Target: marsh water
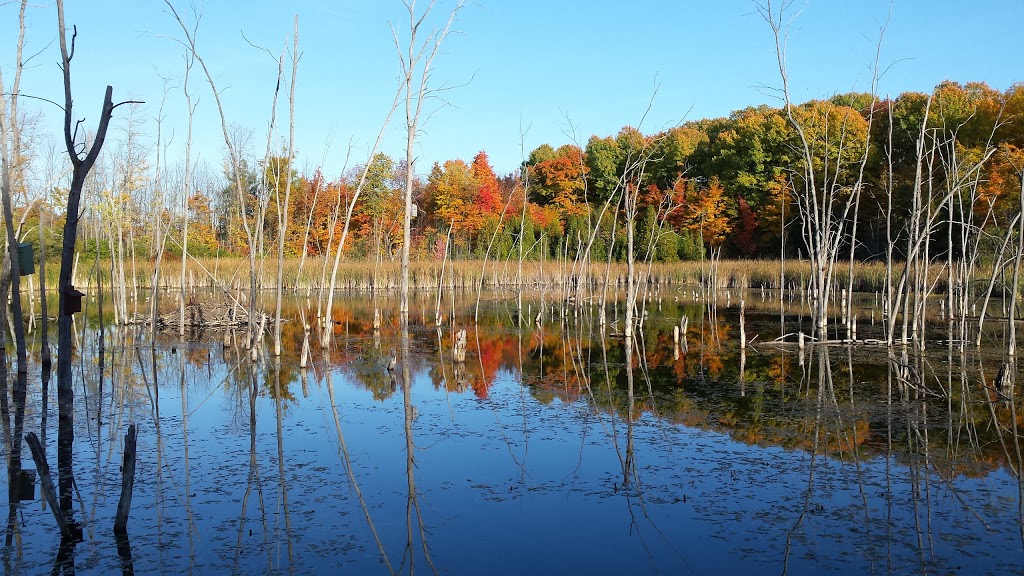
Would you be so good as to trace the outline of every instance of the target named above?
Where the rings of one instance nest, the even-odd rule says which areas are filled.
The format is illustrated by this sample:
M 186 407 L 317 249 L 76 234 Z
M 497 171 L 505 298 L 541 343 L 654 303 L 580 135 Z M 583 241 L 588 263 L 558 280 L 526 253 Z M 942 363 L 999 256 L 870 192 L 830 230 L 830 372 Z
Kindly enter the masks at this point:
M 281 360 L 271 357 L 268 337 L 253 362 L 241 335 L 215 331 L 160 335 L 154 345 L 143 328 L 105 326 L 101 334 L 93 300 L 76 320 L 74 484 L 69 516 L 82 528 L 81 538 L 63 542 L 38 487 L 11 505 L 3 561 L 4 573 L 153 574 L 694 574 L 921 573 L 1007 574 L 1024 572 L 1024 507 L 1022 503 L 1019 388 L 993 385 L 1002 364 L 995 333 L 980 350 L 952 339 L 941 321 L 932 326 L 926 350 L 895 359 L 885 348 L 861 345 L 797 347 L 772 341 L 808 328 L 797 304 L 782 310 L 752 293 L 746 303 L 747 351 L 740 353 L 736 296 L 710 307 L 679 293 L 650 301 L 637 339 L 621 338 L 622 303 L 608 305 L 604 331 L 591 305 L 566 310 L 538 294 L 525 301 L 520 315 L 508 294 L 485 295 L 475 324 L 473 297 L 445 304 L 443 326 L 435 327 L 432 295 L 414 298 L 408 337 L 402 338 L 394 299 L 361 295 L 344 297 L 333 314 L 332 336 L 325 348 L 314 331 L 310 366 L 299 370 L 303 318 L 315 317 L 316 301 L 291 299 Z M 4 402 L 5 466 L 17 455 L 24 469 L 36 468 L 23 442 L 13 434 L 11 411 L 24 410 L 23 432 L 39 433 L 55 471 L 57 426 L 55 385 L 48 385 L 45 401 L 39 368 L 31 367 L 26 398 Z M 115 539 L 112 528 L 120 491 L 123 438 L 131 423 L 138 427 L 137 469 L 127 538 Z M 452 360 L 453 326 L 468 329 L 465 363 Z M 881 334 L 868 307 L 859 312 L 861 337 Z M 678 346 L 672 333 L 684 315 L 689 323 Z M 381 327 L 373 330 L 374 308 L 382 310 Z

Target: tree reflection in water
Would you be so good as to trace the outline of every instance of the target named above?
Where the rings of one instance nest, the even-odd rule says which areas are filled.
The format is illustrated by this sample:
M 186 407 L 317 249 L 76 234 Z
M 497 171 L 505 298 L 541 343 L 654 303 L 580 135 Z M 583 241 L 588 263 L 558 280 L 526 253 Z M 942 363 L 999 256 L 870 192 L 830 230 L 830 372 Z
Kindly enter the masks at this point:
M 246 524 L 249 504 L 255 491 L 260 518 L 259 528 L 261 529 L 262 547 L 266 555 L 267 570 L 273 567 L 272 550 L 263 493 L 263 487 L 259 469 L 259 455 L 257 449 L 257 401 L 259 394 L 258 375 L 250 360 L 245 360 L 245 352 L 240 352 L 238 365 L 239 383 L 244 383 L 245 397 L 247 401 L 248 458 L 248 471 L 244 494 L 241 500 L 241 509 L 238 522 L 239 526 L 234 558 L 233 573 L 244 573 L 245 569 L 240 566 L 241 557 L 253 535 L 251 527 L 246 536 Z
M 969 553 L 996 571 L 1011 565 L 1024 542 L 1024 500 L 1015 366 L 992 354 L 963 349 L 959 335 L 925 351 L 808 345 L 802 355 L 794 344 L 758 341 L 743 352 L 737 344 L 733 309 L 721 306 L 652 306 L 635 339 L 602 332 L 594 305 L 576 311 L 546 304 L 541 324 L 521 323 L 500 299 L 482 307 L 478 325 L 468 325 L 469 359 L 452 362 L 452 326 L 400 325 L 385 312 L 375 332 L 371 307 L 390 309 L 386 299 L 354 299 L 335 315 L 344 321 L 327 348 L 319 345 L 306 371 L 296 369 L 305 331 L 297 321 L 284 326 L 285 355 L 279 360 L 251 354 L 228 333 L 161 338 L 154 347 L 129 329 L 110 330 L 101 374 L 95 333 L 81 329 L 79 437 L 74 446 L 75 483 L 60 497 L 84 503 L 67 510 L 86 527 L 86 541 L 60 546 L 49 511 L 10 498 L 5 565 L 9 572 L 150 572 L 158 568 L 221 573 L 302 573 L 340 569 L 361 573 L 474 573 L 485 565 L 496 574 L 552 570 L 702 572 L 712 569 L 805 572 L 827 568 L 820 558 L 831 557 L 841 569 L 948 570 Z M 47 432 L 41 381 L 12 382 L 1 403 L 9 480 L 18 474 L 24 430 Z M 111 536 L 120 434 L 131 421 L 139 424 L 139 471 L 131 543 Z M 616 550 L 546 552 L 566 532 L 586 541 L 618 537 Z M 777 334 L 779 310 L 760 311 L 748 303 L 747 333 Z M 684 314 L 689 320 L 678 347 L 671 334 Z M 533 552 L 494 564 L 512 546 Z M 384 368 L 393 348 L 398 360 L 394 377 Z M 784 316 L 787 327 L 798 330 L 800 318 Z
M 427 533 L 416 487 L 415 474 L 416 465 L 413 426 L 416 415 L 416 408 L 413 402 L 409 328 L 406 324 L 401 330 L 401 373 L 403 400 L 404 426 L 406 461 L 407 495 L 406 511 L 405 515 L 407 531 L 407 540 L 398 572 L 402 573 L 407 563 L 410 576 L 414 571 L 416 554 L 415 543 L 418 537 L 423 557 L 428 567 L 435 575 L 439 573 L 433 562 L 427 540 Z
M 364 498 L 355 474 L 351 458 L 346 444 L 339 417 L 332 378 L 332 372 L 328 369 L 325 376 L 329 402 L 337 437 L 339 456 L 346 474 L 359 503 L 360 508 L 366 521 L 378 550 L 382 561 L 390 574 L 394 575 L 395 573 L 385 547 L 378 533 L 368 506 Z

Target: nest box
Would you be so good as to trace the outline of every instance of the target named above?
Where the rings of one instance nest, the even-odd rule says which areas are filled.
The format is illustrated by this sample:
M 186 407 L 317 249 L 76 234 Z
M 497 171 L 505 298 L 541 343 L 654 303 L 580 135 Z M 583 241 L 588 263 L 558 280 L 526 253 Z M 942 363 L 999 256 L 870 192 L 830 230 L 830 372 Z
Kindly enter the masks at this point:
M 34 261 L 34 256 L 33 245 L 30 243 L 19 243 L 17 248 L 18 256 L 18 263 L 20 276 L 25 276 L 35 274 Z
M 82 298 L 86 295 L 82 292 L 77 290 L 72 286 L 68 286 L 64 291 L 64 315 L 69 316 L 82 311 Z

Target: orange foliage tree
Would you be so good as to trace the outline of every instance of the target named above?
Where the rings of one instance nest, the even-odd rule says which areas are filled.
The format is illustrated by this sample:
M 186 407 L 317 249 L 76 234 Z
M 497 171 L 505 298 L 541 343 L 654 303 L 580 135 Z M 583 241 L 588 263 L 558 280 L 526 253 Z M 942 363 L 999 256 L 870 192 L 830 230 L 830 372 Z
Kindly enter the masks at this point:
M 561 218 L 586 213 L 587 207 L 582 200 L 582 193 L 585 185 L 586 167 L 584 163 L 583 151 L 576 145 L 565 145 L 555 150 L 553 156 L 529 166 L 532 187 L 531 196 L 537 203 L 553 205 L 557 210 Z
M 728 212 L 728 200 L 725 196 L 725 189 L 716 178 L 712 178 L 707 187 L 702 188 L 689 185 L 682 211 L 688 229 L 699 233 L 705 245 L 715 248 L 720 247 L 725 241 L 732 228 Z
M 213 212 L 211 208 L 209 198 L 198 190 L 188 199 L 189 219 L 189 252 L 196 255 L 208 255 L 216 253 L 219 249 L 219 245 L 214 228 Z

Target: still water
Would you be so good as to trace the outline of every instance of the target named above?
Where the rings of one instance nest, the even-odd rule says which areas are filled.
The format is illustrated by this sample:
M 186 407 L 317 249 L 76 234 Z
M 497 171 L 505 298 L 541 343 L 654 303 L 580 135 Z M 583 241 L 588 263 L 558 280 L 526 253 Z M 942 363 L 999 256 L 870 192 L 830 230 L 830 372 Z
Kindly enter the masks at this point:
M 215 331 L 158 337 L 155 348 L 137 327 L 105 328 L 102 357 L 96 315 L 77 318 L 73 519 L 83 527 L 81 542 L 63 543 L 36 484 L 33 499 L 14 504 L 2 565 L 7 574 L 414 574 L 785 574 L 834 573 L 1007 574 L 1024 572 L 1019 389 L 998 391 L 992 384 L 1002 360 L 946 338 L 938 327 L 927 352 L 891 360 L 884 348 L 861 346 L 810 347 L 804 352 L 771 341 L 800 329 L 800 316 L 747 305 L 746 327 L 751 348 L 740 356 L 736 304 L 652 303 L 629 356 L 620 334 L 622 309 L 609 308 L 603 336 L 591 307 L 564 315 L 556 308 L 531 299 L 520 323 L 512 299 L 486 298 L 474 326 L 472 301 L 455 307 L 454 325 L 467 329 L 467 361 L 453 363 L 450 304 L 441 330 L 435 329 L 432 299 L 414 300 L 408 341 L 401 339 L 394 301 L 359 296 L 339 303 L 326 350 L 314 330 L 310 367 L 300 371 L 301 317 L 315 317 L 316 302 L 294 301 L 280 362 L 265 352 L 253 363 L 241 335 Z M 56 468 L 56 396 L 51 382 L 45 415 L 38 368 L 31 369 L 23 430 L 42 435 L 51 467 Z M 138 428 L 138 464 L 127 539 L 115 540 L 112 528 L 120 490 L 123 438 L 130 423 Z M 682 343 L 674 344 L 673 329 L 685 315 L 689 323 Z M 12 433 L 7 427 L 3 462 L 10 468 Z M 374 307 L 383 310 L 380 330 L 373 330 Z M 36 468 L 27 448 L 22 449 L 24 468 Z M 861 315 L 861 337 L 876 329 Z M 393 351 L 398 360 L 393 371 L 386 370 Z

